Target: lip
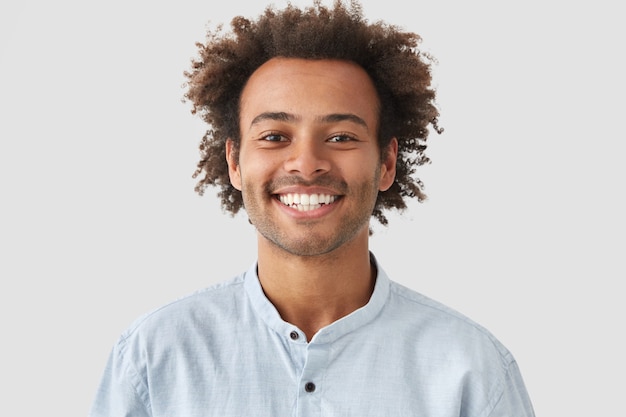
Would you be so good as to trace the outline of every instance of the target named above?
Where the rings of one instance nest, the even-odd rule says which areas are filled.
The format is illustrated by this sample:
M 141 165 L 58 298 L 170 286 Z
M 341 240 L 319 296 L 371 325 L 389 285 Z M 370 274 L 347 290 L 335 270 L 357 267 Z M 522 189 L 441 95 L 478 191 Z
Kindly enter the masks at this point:
M 297 186 L 291 186 L 287 187 L 283 187 L 273 191 L 271 194 L 273 195 L 290 194 L 326 194 L 339 197 L 343 194 L 341 193 L 329 188 L 316 186 L 311 187 Z

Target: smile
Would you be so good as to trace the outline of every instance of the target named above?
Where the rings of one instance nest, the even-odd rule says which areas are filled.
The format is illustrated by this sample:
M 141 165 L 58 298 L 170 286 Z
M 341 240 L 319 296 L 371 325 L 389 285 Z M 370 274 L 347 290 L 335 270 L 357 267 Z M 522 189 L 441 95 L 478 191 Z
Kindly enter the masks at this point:
M 309 194 L 289 193 L 287 194 L 281 194 L 277 196 L 280 202 L 299 211 L 308 211 L 317 209 L 324 205 L 330 204 L 337 200 L 338 196 L 325 194 Z

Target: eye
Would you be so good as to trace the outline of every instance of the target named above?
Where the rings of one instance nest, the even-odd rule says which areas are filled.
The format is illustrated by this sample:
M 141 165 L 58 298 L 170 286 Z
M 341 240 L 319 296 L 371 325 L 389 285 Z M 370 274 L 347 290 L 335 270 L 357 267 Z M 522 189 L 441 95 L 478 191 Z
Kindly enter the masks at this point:
M 340 134 L 330 137 L 327 142 L 336 143 L 341 143 L 353 141 L 357 140 L 353 137 L 349 135 L 345 134 Z
M 270 142 L 286 142 L 287 138 L 284 136 L 280 134 L 276 133 L 271 133 L 261 137 L 260 140 Z

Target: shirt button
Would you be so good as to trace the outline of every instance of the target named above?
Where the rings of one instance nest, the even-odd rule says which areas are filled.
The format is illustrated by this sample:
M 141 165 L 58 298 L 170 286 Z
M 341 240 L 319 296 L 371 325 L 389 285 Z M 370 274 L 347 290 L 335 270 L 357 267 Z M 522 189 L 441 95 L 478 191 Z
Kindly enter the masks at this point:
M 299 335 L 296 331 L 292 331 L 290 334 L 290 338 L 293 340 L 295 340 L 299 339 Z
M 314 392 L 316 388 L 315 384 L 311 382 L 307 382 L 305 385 L 305 391 L 310 393 Z

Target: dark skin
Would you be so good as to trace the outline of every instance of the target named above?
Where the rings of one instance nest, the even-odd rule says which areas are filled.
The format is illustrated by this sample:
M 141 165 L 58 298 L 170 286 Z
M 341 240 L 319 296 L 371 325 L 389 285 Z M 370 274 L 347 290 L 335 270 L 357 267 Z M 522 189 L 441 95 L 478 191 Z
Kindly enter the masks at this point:
M 241 124 L 241 146 L 236 154 L 233 141 L 227 141 L 226 152 L 231 182 L 235 188 L 241 190 L 248 214 L 258 233 L 258 275 L 265 294 L 277 309 L 283 319 L 299 327 L 310 341 L 320 329 L 349 314 L 367 303 L 373 291 L 376 272 L 369 259 L 369 220 L 379 192 L 388 189 L 394 181 L 398 141 L 391 140 L 382 161 L 376 138 L 379 98 L 373 84 L 364 70 L 352 62 L 332 60 L 273 59 L 264 64 L 252 75 L 242 95 Z M 284 204 L 280 198 L 289 195 L 326 196 L 333 201 L 326 204 Z

